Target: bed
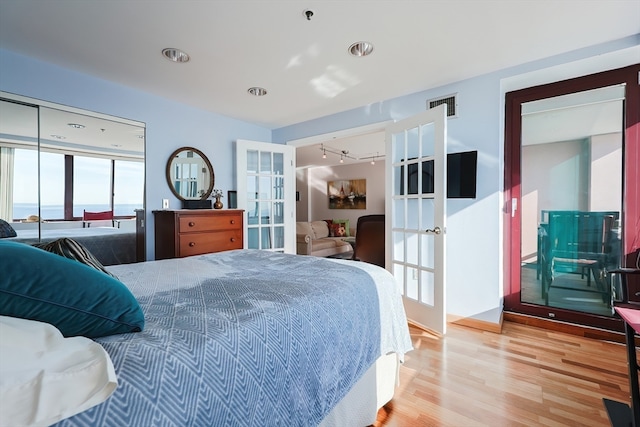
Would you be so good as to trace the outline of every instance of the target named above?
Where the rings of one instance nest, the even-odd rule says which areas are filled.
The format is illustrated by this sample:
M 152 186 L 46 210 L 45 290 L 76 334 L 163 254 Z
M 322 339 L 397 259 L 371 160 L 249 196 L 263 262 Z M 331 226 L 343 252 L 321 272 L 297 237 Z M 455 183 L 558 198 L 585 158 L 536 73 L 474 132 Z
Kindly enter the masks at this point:
M 16 229 L 17 237 L 9 238 L 12 240 L 30 244 L 39 243 L 47 243 L 57 239 L 65 237 L 73 239 L 85 246 L 103 265 L 107 266 L 119 264 L 124 264 L 136 262 L 136 231 L 129 228 L 101 227 L 48 229 L 42 227 L 40 240 L 38 237 L 38 229 Z
M 113 394 L 103 402 L 55 424 L 59 427 L 82 426 L 316 426 L 364 426 L 375 422 L 377 409 L 390 400 L 397 382 L 398 365 L 412 347 L 401 299 L 393 277 L 386 270 L 370 264 L 253 250 L 237 250 L 191 257 L 108 267 L 133 294 L 144 314 L 144 329 L 140 332 L 109 335 L 94 339 L 105 349 L 113 364 L 118 384 Z

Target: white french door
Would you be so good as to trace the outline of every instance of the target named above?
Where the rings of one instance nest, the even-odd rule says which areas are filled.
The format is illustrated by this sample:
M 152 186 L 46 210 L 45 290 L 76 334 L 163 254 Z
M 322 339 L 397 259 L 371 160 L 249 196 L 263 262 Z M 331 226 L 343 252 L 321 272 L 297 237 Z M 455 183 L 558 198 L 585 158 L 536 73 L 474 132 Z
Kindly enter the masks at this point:
M 244 209 L 244 248 L 290 253 L 295 253 L 295 148 L 291 146 L 246 140 L 238 140 L 236 144 L 237 169 L 238 209 Z
M 386 131 L 386 152 L 387 160 L 386 183 L 386 223 L 387 249 L 387 267 L 392 273 L 401 289 L 405 310 L 410 321 L 443 335 L 446 333 L 446 269 L 445 252 L 446 228 L 446 104 L 389 125 Z

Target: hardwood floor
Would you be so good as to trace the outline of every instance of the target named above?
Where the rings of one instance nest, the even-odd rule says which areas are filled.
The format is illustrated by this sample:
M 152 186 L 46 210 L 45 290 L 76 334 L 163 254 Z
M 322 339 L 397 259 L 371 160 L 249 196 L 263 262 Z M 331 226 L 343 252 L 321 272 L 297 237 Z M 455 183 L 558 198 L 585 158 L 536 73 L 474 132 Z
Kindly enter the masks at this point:
M 393 400 L 379 412 L 375 427 L 434 426 L 454 426 L 459 427 L 482 426 L 609 426 L 609 420 L 602 401 L 603 397 L 629 403 L 626 355 L 623 344 L 600 341 L 505 321 L 502 334 L 498 334 L 450 324 L 447 335 L 440 339 L 414 327 L 410 328 L 415 350 L 406 355 L 405 362 L 400 369 L 400 385 Z

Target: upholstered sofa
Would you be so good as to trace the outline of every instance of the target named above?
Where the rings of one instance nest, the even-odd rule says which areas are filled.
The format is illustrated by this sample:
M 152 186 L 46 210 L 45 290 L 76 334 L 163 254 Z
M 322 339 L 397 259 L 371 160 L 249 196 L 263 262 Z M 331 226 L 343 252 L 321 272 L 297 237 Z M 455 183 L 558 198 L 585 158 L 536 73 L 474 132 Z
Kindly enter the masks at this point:
M 352 246 L 342 237 L 329 237 L 329 228 L 327 222 L 323 221 L 313 221 L 309 222 L 296 222 L 296 246 L 297 254 L 302 255 L 309 255 L 325 257 L 352 251 Z

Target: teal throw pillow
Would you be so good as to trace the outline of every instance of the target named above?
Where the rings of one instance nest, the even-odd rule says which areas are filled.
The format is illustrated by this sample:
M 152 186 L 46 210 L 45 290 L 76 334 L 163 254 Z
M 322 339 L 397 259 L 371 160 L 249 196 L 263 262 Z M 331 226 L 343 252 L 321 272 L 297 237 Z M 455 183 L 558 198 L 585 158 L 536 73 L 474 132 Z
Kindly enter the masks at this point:
M 64 336 L 82 336 L 93 338 L 115 334 L 141 331 L 144 326 L 144 315 L 136 299 L 125 285 L 113 277 L 84 264 L 34 247 L 27 244 L 9 241 L 0 241 L 0 315 L 16 317 L 45 322 L 51 324 L 61 331 Z

